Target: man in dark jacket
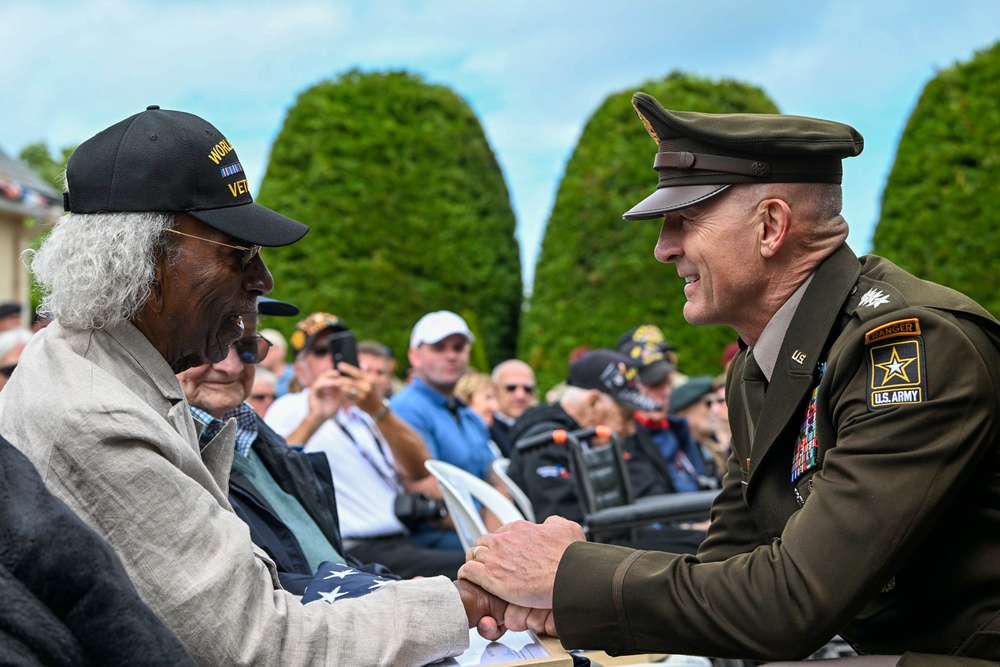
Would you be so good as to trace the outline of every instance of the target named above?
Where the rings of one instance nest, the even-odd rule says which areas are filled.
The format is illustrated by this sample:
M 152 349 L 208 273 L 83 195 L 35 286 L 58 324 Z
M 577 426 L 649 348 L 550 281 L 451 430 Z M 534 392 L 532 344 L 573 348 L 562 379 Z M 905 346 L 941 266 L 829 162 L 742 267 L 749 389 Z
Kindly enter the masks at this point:
M 330 582 L 351 587 L 353 593 L 366 593 L 375 582 L 399 579 L 380 564 L 363 565 L 345 552 L 340 532 L 334 488 L 327 457 L 322 454 L 305 454 L 291 448 L 244 402 L 252 385 L 254 363 L 265 356 L 269 345 L 256 332 L 255 318 L 246 318 L 246 336 L 238 341 L 228 357 L 222 362 L 195 367 L 177 375 L 196 421 L 204 426 L 200 436 L 203 446 L 212 440 L 226 424 L 220 416 L 235 417 L 237 424 L 236 451 L 230 476 L 229 498 L 235 512 L 248 525 L 253 543 L 265 551 L 275 564 L 282 586 L 293 594 L 304 595 L 310 586 L 314 590 L 330 589 Z M 291 304 L 261 300 L 260 311 L 265 314 L 287 314 L 282 309 Z M 346 579 L 328 579 L 331 571 L 356 571 Z

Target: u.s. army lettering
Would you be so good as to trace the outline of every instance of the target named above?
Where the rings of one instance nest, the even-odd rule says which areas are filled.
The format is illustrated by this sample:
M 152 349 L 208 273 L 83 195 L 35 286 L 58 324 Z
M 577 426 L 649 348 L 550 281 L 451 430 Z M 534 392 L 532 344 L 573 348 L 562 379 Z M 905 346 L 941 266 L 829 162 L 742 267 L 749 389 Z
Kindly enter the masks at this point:
M 871 398 L 873 406 L 881 406 L 921 403 L 921 393 L 920 389 L 910 389 L 908 390 L 874 392 Z

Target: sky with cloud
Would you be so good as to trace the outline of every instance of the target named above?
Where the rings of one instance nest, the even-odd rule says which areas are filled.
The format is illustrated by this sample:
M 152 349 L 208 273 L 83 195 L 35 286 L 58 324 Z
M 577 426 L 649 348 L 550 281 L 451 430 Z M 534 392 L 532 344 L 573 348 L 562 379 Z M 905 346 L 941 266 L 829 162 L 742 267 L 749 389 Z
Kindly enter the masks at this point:
M 54 148 L 77 143 L 150 104 L 197 113 L 219 127 L 234 144 L 255 192 L 266 169 L 269 148 L 300 91 L 355 67 L 365 71 L 407 70 L 449 87 L 466 99 L 480 119 L 504 173 L 516 214 L 525 272 L 529 278 L 562 171 L 587 120 L 609 93 L 638 89 L 641 83 L 676 70 L 714 79 L 732 78 L 761 86 L 784 113 L 824 117 L 852 124 L 867 138 L 864 154 L 845 163 L 845 215 L 853 228 L 848 242 L 857 253 L 868 251 L 884 182 L 892 163 L 897 140 L 924 85 L 932 76 L 1000 40 L 1000 3 L 996 0 L 783 0 L 691 2 L 687 0 L 509 0 L 482 3 L 475 0 L 244 1 L 0 0 L 0 148 L 12 155 L 31 142 L 43 140 Z

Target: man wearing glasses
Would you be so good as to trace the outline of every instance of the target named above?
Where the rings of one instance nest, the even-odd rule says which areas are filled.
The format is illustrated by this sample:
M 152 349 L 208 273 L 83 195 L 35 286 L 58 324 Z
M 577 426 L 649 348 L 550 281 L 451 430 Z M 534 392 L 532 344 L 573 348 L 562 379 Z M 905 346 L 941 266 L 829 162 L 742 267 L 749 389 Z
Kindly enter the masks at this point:
M 209 443 L 203 444 L 175 374 L 196 366 L 224 361 L 235 343 L 246 336 L 244 318 L 256 316 L 259 298 L 271 291 L 273 280 L 259 253 L 260 246 L 284 246 L 299 240 L 308 228 L 253 202 L 236 151 L 215 127 L 194 115 L 152 107 L 112 126 L 82 144 L 68 161 L 64 214 L 32 259 L 31 268 L 45 292 L 41 309 L 54 315 L 54 322 L 33 337 L 0 399 L 0 429 L 35 464 L 47 486 L 108 540 L 122 560 L 140 595 L 181 639 L 199 664 L 422 664 L 465 650 L 470 623 L 487 635 L 500 634 L 494 620 L 504 607 L 497 604 L 485 621 L 481 612 L 492 600 L 476 590 L 439 578 L 388 585 L 372 595 L 331 605 L 302 605 L 298 597 L 281 589 L 273 561 L 251 543 L 246 526 L 234 513 L 227 494 L 237 427 L 231 419 Z M 380 633 L 382 627 L 412 628 L 412 632 Z
M 533 369 L 526 363 L 516 358 L 499 363 L 492 371 L 492 378 L 497 387 L 497 397 L 500 409 L 494 415 L 494 421 L 490 431 L 491 438 L 505 456 L 509 458 L 511 450 L 510 430 L 516 420 L 529 408 L 537 404 L 537 384 Z
M 258 367 L 272 345 L 270 341 L 256 332 L 256 318 L 246 318 L 246 336 L 236 341 L 227 357 L 221 362 L 194 367 L 177 375 L 193 416 L 203 427 L 199 441 L 208 445 L 232 418 L 236 421 L 235 454 L 229 481 L 229 499 L 238 516 L 249 526 L 253 543 L 264 549 L 274 562 L 283 588 L 301 596 L 310 588 L 328 592 L 340 585 L 344 592 L 350 584 L 352 597 L 379 589 L 375 582 L 397 579 L 380 565 L 366 566 L 345 555 L 338 519 L 337 503 L 326 457 L 299 453 L 291 449 L 283 438 L 268 427 L 255 412 L 248 400 Z M 287 304 L 262 298 L 258 306 L 261 315 L 288 315 Z M 350 570 L 343 578 L 329 579 L 331 566 L 338 572 Z

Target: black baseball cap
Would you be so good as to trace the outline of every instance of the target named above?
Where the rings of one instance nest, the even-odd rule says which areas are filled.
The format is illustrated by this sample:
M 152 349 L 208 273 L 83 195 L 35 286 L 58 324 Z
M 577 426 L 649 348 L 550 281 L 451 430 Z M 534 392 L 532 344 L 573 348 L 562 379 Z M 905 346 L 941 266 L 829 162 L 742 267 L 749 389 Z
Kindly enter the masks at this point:
M 853 127 L 837 122 L 806 117 L 776 114 L 717 114 L 667 110 L 653 97 L 638 91 L 633 95 L 632 103 L 647 131 L 659 147 L 653 165 L 659 176 L 658 189 L 623 215 L 623 219 L 636 220 L 662 217 L 667 212 L 687 207 L 719 194 L 734 183 L 794 183 L 811 182 L 840 184 L 842 180 L 842 159 L 860 154 L 864 144 L 862 136 Z
M 661 329 L 654 324 L 642 324 L 628 330 L 620 336 L 616 344 L 616 350 L 629 358 L 632 364 L 637 366 L 640 380 L 644 385 L 653 386 L 661 384 L 675 368 L 666 356 L 666 352 L 677 350 L 668 343 Z
M 627 357 L 610 349 L 598 349 L 586 353 L 570 364 L 567 385 L 585 389 L 595 389 L 609 395 L 622 405 L 633 410 L 646 411 L 653 411 L 661 408 L 656 402 L 640 393 L 635 383 L 636 369 Z
M 162 109 L 153 104 L 145 110 L 113 125 L 81 144 L 69 159 L 66 172 L 68 192 L 64 194 L 64 209 L 76 213 L 125 212 L 186 213 L 212 227 L 252 244 L 271 247 L 288 245 L 302 238 L 308 230 L 307 226 L 253 202 L 243 168 L 233 147 L 221 132 L 208 122 L 190 113 Z

